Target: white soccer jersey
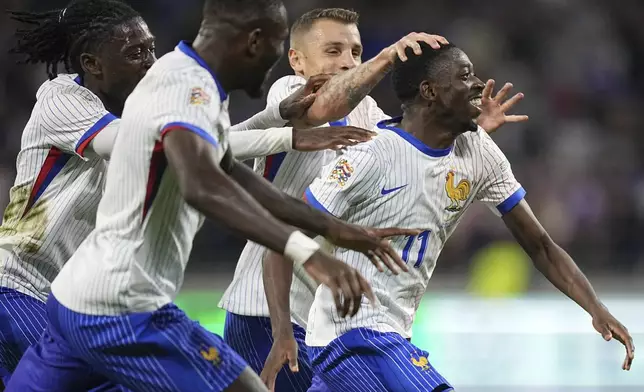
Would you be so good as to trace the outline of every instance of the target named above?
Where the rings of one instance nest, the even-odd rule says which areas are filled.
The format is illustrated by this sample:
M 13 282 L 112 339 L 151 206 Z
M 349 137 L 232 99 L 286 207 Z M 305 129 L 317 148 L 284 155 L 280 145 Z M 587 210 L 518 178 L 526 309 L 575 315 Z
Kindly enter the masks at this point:
M 337 156 L 337 152 L 331 150 L 315 152 L 305 152 L 291 151 L 256 159 L 254 167 L 255 171 L 265 177 L 281 190 L 294 197 L 301 197 L 307 186 L 320 174 L 320 170 Z M 269 313 L 262 278 L 262 258 L 266 249 L 260 245 L 249 241 L 243 250 L 238 262 L 233 281 L 226 291 L 219 305 L 224 309 L 236 314 L 268 317 Z M 306 327 L 309 310 L 313 300 L 313 294 L 316 284 L 300 269 L 296 266 L 291 292 L 291 310 L 293 321 L 302 327 Z M 346 118 L 328 125 L 349 125 L 366 129 L 372 129 L 380 121 L 389 117 L 380 109 L 372 98 L 367 96 Z M 270 89 L 267 99 L 267 106 L 276 105 L 306 83 L 305 79 L 299 76 L 286 76 L 276 81 Z
M 365 299 L 356 317 L 344 319 L 338 316 L 329 288 L 318 287 L 308 320 L 307 343 L 312 346 L 323 346 L 349 330 L 362 327 L 384 332 L 394 332 L 411 339 L 411 329 L 415 314 L 433 271 L 440 252 L 466 210 L 475 200 L 482 201 L 499 214 L 509 211 L 523 199 L 525 192 L 513 175 L 508 160 L 484 130 L 465 133 L 457 138 L 452 148 L 438 150 L 430 148 L 414 137 L 395 126 L 399 118 L 382 122 L 377 126 L 382 130 L 375 139 L 367 143 L 353 147 L 325 168 L 323 173 L 305 192 L 306 199 L 311 204 L 351 223 L 373 227 L 400 227 L 422 229 L 422 233 L 416 236 L 392 238 L 392 246 L 409 266 L 411 272 L 395 276 L 389 272 L 379 273 L 366 256 L 357 252 L 341 249 L 335 251 L 336 256 L 358 270 L 371 283 L 378 304 L 371 304 Z
M 52 292 L 63 305 L 77 312 L 96 315 L 116 315 L 133 312 L 146 312 L 153 311 L 172 301 L 180 289 L 194 237 L 204 221 L 204 216 L 188 205 L 182 197 L 174 173 L 168 169 L 163 149 L 163 136 L 172 130 L 183 129 L 194 132 L 213 145 L 212 151 L 220 161 L 228 147 L 226 136 L 230 126 L 227 95 L 217 82 L 215 76 L 188 43 L 181 42 L 174 51 L 164 56 L 154 64 L 127 100 L 119 133 L 116 140 L 108 171 L 104 195 L 98 207 L 96 226 L 58 275 L 52 285 Z
M 102 193 L 106 164 L 102 159 L 94 154 L 85 155 L 85 150 L 95 136 L 107 126 L 118 126 L 115 116 L 108 112 L 99 98 L 81 85 L 80 79 L 75 75 L 61 74 L 56 78 L 43 84 L 37 92 L 37 101 L 22 136 L 20 153 L 17 158 L 17 176 L 10 192 L 10 202 L 5 211 L 0 231 L 0 285 L 45 300 L 50 290 L 50 284 L 64 264 L 94 227 L 97 207 Z

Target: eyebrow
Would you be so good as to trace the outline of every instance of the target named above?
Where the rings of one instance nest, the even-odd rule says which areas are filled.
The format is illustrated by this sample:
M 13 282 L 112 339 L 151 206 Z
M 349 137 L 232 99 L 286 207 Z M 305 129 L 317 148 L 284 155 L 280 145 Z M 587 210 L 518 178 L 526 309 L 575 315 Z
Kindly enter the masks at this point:
M 329 41 L 331 42 L 327 42 L 322 46 L 329 47 L 340 46 L 344 46 L 345 44 L 344 42 L 336 41 Z M 358 48 L 362 50 L 363 48 L 362 44 L 355 44 L 351 46 L 353 47 L 351 48 Z

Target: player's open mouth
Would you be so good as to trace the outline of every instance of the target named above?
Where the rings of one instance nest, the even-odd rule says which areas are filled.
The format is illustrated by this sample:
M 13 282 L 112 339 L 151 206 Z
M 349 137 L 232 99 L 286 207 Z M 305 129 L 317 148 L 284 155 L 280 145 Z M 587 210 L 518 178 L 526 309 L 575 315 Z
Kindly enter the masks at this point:
M 471 98 L 469 102 L 479 110 L 482 104 L 482 96 L 476 96 L 478 97 Z

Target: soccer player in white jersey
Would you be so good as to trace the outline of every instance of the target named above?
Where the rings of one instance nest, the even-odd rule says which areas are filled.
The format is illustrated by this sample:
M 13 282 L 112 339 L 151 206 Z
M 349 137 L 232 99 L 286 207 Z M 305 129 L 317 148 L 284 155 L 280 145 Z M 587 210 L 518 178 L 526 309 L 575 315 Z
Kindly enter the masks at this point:
M 206 0 L 201 30 L 194 44 L 183 42 L 151 68 L 127 101 L 112 154 L 103 197 L 98 208 L 96 226 L 55 278 L 47 304 L 48 325 L 38 343 L 27 349 L 7 387 L 7 391 L 63 391 L 88 389 L 108 380 L 134 390 L 175 391 L 265 391 L 261 381 L 221 339 L 187 318 L 172 302 L 181 285 L 193 238 L 206 216 L 221 221 L 230 228 L 300 263 L 317 281 L 333 288 L 340 314 L 356 313 L 363 294 L 373 299 L 369 284 L 349 266 L 320 252 L 317 243 L 288 225 L 328 237 L 332 243 L 363 251 L 377 264 L 382 262 L 395 271 L 394 262 L 405 270 L 405 264 L 382 237 L 418 231 L 397 229 L 368 229 L 342 223 L 282 193 L 231 157 L 228 139 L 228 92 L 240 88 L 257 97 L 267 73 L 282 52 L 282 42 L 287 33 L 285 8 L 279 0 Z
M 45 327 L 45 303 L 52 280 L 94 226 L 106 169 L 105 159 L 109 159 L 125 99 L 155 60 L 154 38 L 138 13 L 122 2 L 94 0 L 73 1 L 65 8 L 42 13 L 14 12 L 10 16 L 29 25 L 12 52 L 25 55 L 25 62 L 46 64 L 50 79 L 41 86 L 37 94 L 37 102 L 22 137 L 22 150 L 17 159 L 17 176 L 0 230 L 0 312 L 3 322 L 0 327 L 0 375 L 5 383 L 27 347 L 36 342 Z M 300 132 L 291 128 L 280 128 L 267 132 L 256 130 L 235 133 L 230 143 L 242 159 L 294 149 L 309 151 L 365 140 L 370 136 L 366 131 L 345 127 L 341 132 L 332 134 L 322 129 L 311 132 Z M 297 118 L 314 100 L 313 90 L 329 79 L 323 75 L 311 79 L 307 85 L 282 101 L 233 128 L 241 130 L 264 127 L 268 122 L 281 127 L 291 118 Z M 59 63 L 64 63 L 67 74 L 57 74 Z
M 371 129 L 380 121 L 388 117 L 367 94 L 388 72 L 397 56 L 405 57 L 404 48 L 411 47 L 418 51 L 417 41 L 425 41 L 436 48 L 448 42 L 443 37 L 416 33 L 410 34 L 386 49 L 373 59 L 361 64 L 362 47 L 358 27 L 358 14 L 350 10 L 332 8 L 312 10 L 302 15 L 291 27 L 289 61 L 295 75 L 284 77 L 275 82 L 268 94 L 267 105 L 274 105 L 305 83 L 314 74 L 335 74 L 320 91 L 315 101 L 301 120 L 310 125 L 320 125 L 328 122 L 332 127 L 346 124 Z M 306 323 L 314 289 L 304 274 L 297 270 L 290 297 L 292 316 L 291 330 L 273 332 L 269 315 L 269 305 L 279 307 L 288 320 L 289 297 L 282 298 L 273 304 L 266 303 L 264 288 L 271 289 L 273 284 L 263 285 L 261 262 L 265 247 L 248 241 L 240 257 L 233 281 L 224 294 L 220 306 L 228 311 L 224 333 L 225 340 L 259 373 L 271 349 L 274 337 L 289 348 L 292 366 L 297 362 L 299 373 L 279 372 L 274 389 L 281 391 L 306 391 L 311 384 L 312 372 L 308 363 L 304 342 Z M 322 167 L 336 157 L 335 151 L 322 151 L 313 153 L 287 152 L 255 160 L 255 170 L 291 196 L 300 197 L 305 189 L 319 174 Z M 288 339 L 294 333 L 301 350 L 294 350 L 294 343 Z M 506 117 L 509 122 L 526 120 L 525 116 Z M 271 273 L 267 267 L 265 281 L 269 281 Z
M 13 19 L 28 24 L 12 52 L 25 56 L 25 62 L 46 64 L 50 80 L 41 85 L 36 95 L 37 101 L 22 136 L 21 149 L 17 159 L 17 175 L 0 228 L 0 371 L 5 384 L 24 351 L 38 340 L 46 325 L 45 301 L 50 290 L 50 283 L 63 265 L 94 226 L 97 208 L 102 192 L 106 163 L 98 153 L 98 145 L 110 144 L 110 134 L 116 127 L 126 98 L 154 61 L 154 38 L 140 15 L 126 3 L 110 0 L 73 1 L 65 10 L 58 9 L 42 13 L 14 12 L 10 14 Z M 66 74 L 58 74 L 59 63 L 65 64 Z
M 473 65 L 459 48 L 449 45 L 437 50 L 424 50 L 422 55 L 396 64 L 392 75 L 395 93 L 402 102 L 403 116 L 378 123 L 379 135 L 370 142 L 350 148 L 326 168 L 304 194 L 309 203 L 343 220 L 360 225 L 405 225 L 423 230 L 419 235 L 395 239 L 393 244 L 412 272 L 400 275 L 376 274 L 369 262 L 353 251 L 336 250 L 335 255 L 360 271 L 372 283 L 377 303 L 365 303 L 353 319 L 340 318 L 329 302 L 329 290 L 319 287 L 310 313 L 306 340 L 313 369 L 324 385 L 312 386 L 311 391 L 327 390 L 352 392 L 447 391 L 453 388 L 429 362 L 429 354 L 409 342 L 415 314 L 433 271 L 440 251 L 469 206 L 476 201 L 482 202 L 501 217 L 518 242 L 531 257 L 537 269 L 557 287 L 592 316 L 592 324 L 608 341 L 612 336 L 626 345 L 627 355 L 622 367 L 629 370 L 633 355 L 632 340 L 626 328 L 613 317 L 597 297 L 589 282 L 568 254 L 552 240 L 533 214 L 524 198 L 525 192 L 513 174 L 508 160 L 487 134 L 472 122 L 481 113 L 482 93 L 488 106 L 491 83 L 486 86 L 475 76 Z

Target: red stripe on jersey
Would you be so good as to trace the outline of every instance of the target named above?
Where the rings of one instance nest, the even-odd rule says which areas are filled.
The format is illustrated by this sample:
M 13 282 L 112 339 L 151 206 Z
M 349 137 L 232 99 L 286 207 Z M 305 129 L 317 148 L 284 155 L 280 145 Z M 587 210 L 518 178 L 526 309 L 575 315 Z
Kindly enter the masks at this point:
M 268 181 L 273 182 L 286 156 L 286 152 L 276 154 L 272 155 L 266 157 L 265 169 L 263 175 Z
M 83 157 L 86 149 L 94 138 L 106 127 L 113 121 L 118 118 L 111 113 L 107 113 L 92 126 L 80 139 L 77 144 L 75 148 L 77 154 Z
M 159 189 L 163 175 L 167 166 L 167 160 L 164 151 L 162 141 L 157 141 L 154 147 L 153 152 L 151 157 L 149 173 L 147 184 L 142 220 L 145 220 Z
M 58 173 L 61 171 L 71 156 L 63 152 L 59 149 L 55 147 L 51 147 L 49 152 L 44 162 L 34 183 L 29 199 L 22 216 L 24 217 L 39 199 Z

